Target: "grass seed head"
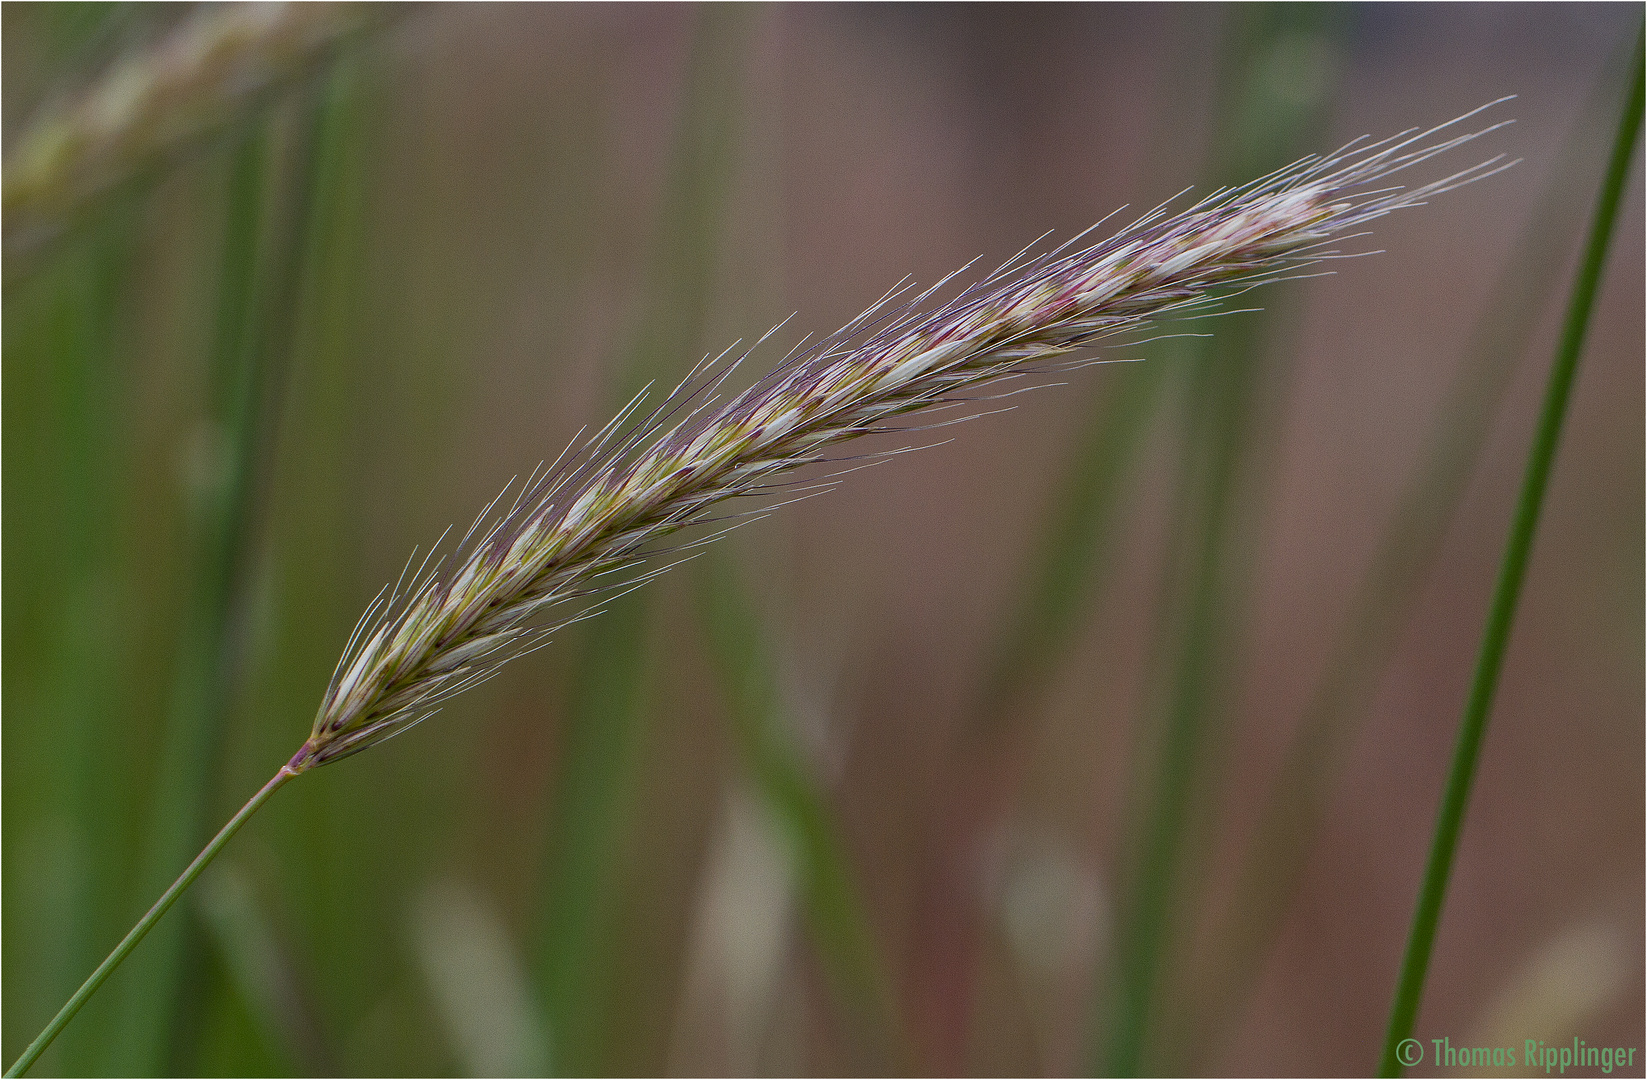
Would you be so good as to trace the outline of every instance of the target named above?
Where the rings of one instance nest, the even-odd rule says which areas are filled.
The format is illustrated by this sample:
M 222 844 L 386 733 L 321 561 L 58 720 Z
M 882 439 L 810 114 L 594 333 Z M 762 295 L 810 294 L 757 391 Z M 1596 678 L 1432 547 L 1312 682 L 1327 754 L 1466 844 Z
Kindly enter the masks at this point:
M 1219 191 L 1177 213 L 1159 206 L 1109 238 L 1081 248 L 1080 238 L 1044 255 L 1021 254 L 935 309 L 927 302 L 956 275 L 913 297 L 898 288 L 840 330 L 786 362 L 723 405 L 714 394 L 735 366 L 725 354 L 700 367 L 652 413 L 642 416 L 640 396 L 599 432 L 526 481 L 505 511 L 496 499 L 449 555 L 387 589 L 362 617 L 320 705 L 311 735 L 287 767 L 296 771 L 339 759 L 393 736 L 431 714 L 441 702 L 495 673 L 506 660 L 539 644 L 555 629 L 593 612 L 592 608 L 558 624 L 541 613 L 577 598 L 612 595 L 668 568 L 633 575 L 648 543 L 707 518 L 711 508 L 733 496 L 772 495 L 776 475 L 823 460 L 844 441 L 886 429 L 883 422 L 906 413 L 956 406 L 974 387 L 1100 361 L 1089 347 L 1168 315 L 1191 315 L 1256 284 L 1292 276 L 1338 253 L 1325 246 L 1377 218 L 1508 167 L 1499 157 L 1419 187 L 1378 186 L 1382 181 L 1486 133 L 1442 135 L 1475 112 L 1443 126 L 1304 160 L 1245 186 Z

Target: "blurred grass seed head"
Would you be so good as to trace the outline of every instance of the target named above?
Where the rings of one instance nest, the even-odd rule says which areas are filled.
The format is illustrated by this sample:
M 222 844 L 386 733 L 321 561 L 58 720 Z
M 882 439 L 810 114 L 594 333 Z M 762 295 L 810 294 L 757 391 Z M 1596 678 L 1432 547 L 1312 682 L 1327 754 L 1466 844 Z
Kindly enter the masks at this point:
M 46 103 L 5 155 L 3 205 L 8 248 L 25 248 L 47 238 L 76 211 L 158 159 L 230 121 L 276 87 L 302 74 L 346 39 L 382 16 L 366 4 L 317 2 L 311 3 L 250 3 L 205 7 L 153 47 L 126 55 L 82 91 Z

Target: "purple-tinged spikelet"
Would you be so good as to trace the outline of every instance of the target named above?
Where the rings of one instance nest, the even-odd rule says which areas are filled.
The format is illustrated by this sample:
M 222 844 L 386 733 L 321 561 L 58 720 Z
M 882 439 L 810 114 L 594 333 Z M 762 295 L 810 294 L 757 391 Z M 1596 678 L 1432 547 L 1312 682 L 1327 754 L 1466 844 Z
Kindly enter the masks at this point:
M 922 310 L 936 288 L 894 306 L 896 290 L 841 330 L 786 362 L 719 409 L 712 394 L 732 368 L 705 364 L 647 418 L 637 421 L 639 397 L 594 437 L 525 485 L 509 509 L 492 519 L 493 503 L 448 558 L 372 604 L 352 637 L 319 709 L 311 736 L 287 766 L 293 772 L 347 756 L 402 731 L 552 632 L 538 613 L 560 602 L 609 590 L 616 574 L 636 564 L 649 542 L 704 519 L 712 506 L 734 496 L 766 493 L 773 475 L 825 459 L 836 444 L 877 431 L 888 417 L 955 402 L 957 392 L 1002 379 L 1096 361 L 1069 353 L 1164 315 L 1192 312 L 1239 289 L 1287 275 L 1332 254 L 1323 246 L 1374 219 L 1508 167 L 1499 157 L 1421 187 L 1370 189 L 1373 184 L 1485 133 L 1432 139 L 1473 113 L 1438 128 L 1311 158 L 1240 188 L 1221 191 L 1174 215 L 1160 207 L 1099 244 L 1012 261 L 937 310 Z

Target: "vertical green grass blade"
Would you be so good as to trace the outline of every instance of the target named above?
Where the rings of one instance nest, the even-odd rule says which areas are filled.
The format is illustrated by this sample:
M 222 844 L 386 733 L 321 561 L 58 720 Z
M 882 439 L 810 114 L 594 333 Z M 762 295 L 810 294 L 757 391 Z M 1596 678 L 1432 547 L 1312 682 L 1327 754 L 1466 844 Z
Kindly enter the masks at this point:
M 1453 757 L 1399 977 L 1379 1071 L 1382 1076 L 1399 1076 L 1403 1070 L 1402 1046 L 1411 1036 L 1421 1001 L 1429 961 L 1497 683 L 1508 642 L 1565 416 L 1643 117 L 1643 36 L 1638 30 L 1631 79 L 1612 152 L 1575 282 L 1536 428 Z
M 362 532 L 363 487 L 380 481 L 362 462 L 378 431 L 374 409 L 382 408 L 382 328 L 373 324 L 371 199 L 384 139 L 383 68 L 369 51 L 342 56 L 326 78 L 301 303 L 301 322 L 270 494 L 268 619 L 249 661 L 244 723 L 237 728 L 234 759 L 225 763 L 229 783 L 248 784 L 267 760 L 283 760 L 307 734 L 317 697 L 369 592 L 362 596 Z M 407 831 L 432 828 L 427 819 L 399 828 L 409 797 L 391 759 L 387 767 L 348 764 L 314 773 L 262 823 L 263 835 L 279 856 L 282 914 L 290 923 L 297 967 L 309 973 L 319 1031 L 343 1073 L 410 1069 L 403 1056 L 363 1063 L 350 1042 L 394 969 L 383 960 L 395 947 L 394 919 L 375 918 L 399 898 L 394 870 L 407 860 Z M 336 828 L 338 821 L 373 821 L 370 830 Z M 204 1055 L 198 1067 L 211 1074 Z
M 762 621 L 739 579 L 735 562 L 724 546 L 711 547 L 702 557 L 697 590 L 702 617 L 725 691 L 741 757 L 783 833 L 795 864 L 809 932 L 857 1042 L 878 1066 L 890 1072 L 907 1072 L 913 1065 L 890 974 L 885 968 L 836 815 L 785 724 L 784 708 Z
M 991 742 L 1028 695 L 1056 669 L 1100 585 L 1103 557 L 1120 503 L 1130 457 L 1154 415 L 1165 367 L 1157 361 L 1123 365 L 1114 375 L 1109 395 L 1087 431 L 1056 503 L 1056 516 L 1033 563 L 1033 576 L 1022 603 L 998 646 L 974 712 L 968 738 L 981 743 Z
M 916 952 L 920 969 L 953 972 L 959 986 L 922 988 L 922 995 L 949 1002 L 929 1012 L 924 1050 L 955 1055 L 924 1058 L 925 1066 L 961 1069 L 974 1053 L 996 1043 L 1001 1021 L 981 1007 L 990 981 L 985 958 L 992 930 L 984 924 L 983 897 L 974 889 L 956 887 L 959 867 L 971 866 L 1017 786 L 1014 780 L 1035 742 L 1038 697 L 1067 662 L 1073 644 L 1104 601 L 1113 570 L 1122 512 L 1133 492 L 1135 454 L 1158 417 L 1171 366 L 1155 354 L 1174 345 L 1170 341 L 1145 349 L 1146 362 L 1117 364 L 1106 369 L 1083 426 L 1048 499 L 1038 535 L 984 661 L 972 701 L 956 727 L 946 788 L 929 815 L 931 841 L 923 851 L 922 926 Z M 1175 133 L 1201 108 L 1202 81 L 1169 76 L 1154 126 Z M 1191 154 L 1176 135 L 1152 139 L 1144 175 L 1151 180 L 1177 180 Z M 1194 32 L 1184 36 L 1206 43 L 1192 52 L 1197 60 L 1209 54 L 1213 35 Z M 1176 20 L 1188 30 L 1192 15 Z
M 633 594 L 610 606 L 597 620 L 600 630 L 587 633 L 577 687 L 566 716 L 566 733 L 556 798 L 554 839 L 548 853 L 550 877 L 543 903 L 547 921 L 538 961 L 538 984 L 550 1034 L 550 1063 L 555 1075 L 575 1075 L 598 1071 L 600 1010 L 607 985 L 602 960 L 616 886 L 614 864 L 623 841 L 622 828 L 645 697 L 647 608 Z
M 275 418 L 292 343 L 313 186 L 312 162 L 320 117 L 304 120 L 290 148 L 285 206 L 273 201 L 265 132 L 254 132 L 234 151 L 212 360 L 210 416 L 221 448 L 220 483 L 207 486 L 200 501 L 196 563 L 154 788 L 155 800 L 138 887 L 140 896 L 154 896 L 209 834 L 211 798 L 230 701 L 239 668 L 247 570 L 266 481 Z M 191 927 L 186 919 L 163 922 L 121 981 L 123 1002 L 121 1035 L 110 1047 L 109 1069 L 140 1076 L 172 1071 L 179 1023 L 187 1016 L 185 957 Z
M 1208 803 L 1206 760 L 1219 698 L 1226 689 L 1243 582 L 1252 558 L 1240 499 L 1250 488 L 1262 440 L 1261 391 L 1277 363 L 1261 312 L 1221 319 L 1207 348 L 1191 350 L 1186 445 L 1170 572 L 1183 575 L 1177 618 L 1166 620 L 1173 673 L 1149 797 L 1135 841 L 1137 858 L 1116 941 L 1116 992 L 1102 1071 L 1111 1075 L 1137 1075 L 1143 1067 L 1174 916 L 1181 903 L 1177 891 L 1194 807 Z M 1260 175 L 1298 158 L 1323 128 L 1330 87 L 1329 60 L 1337 15 L 1330 9 L 1309 4 L 1240 9 L 1237 46 L 1217 168 L 1221 178 Z
M 1212 936 L 1218 947 L 1202 1002 L 1192 1010 L 1211 1030 L 1199 1041 L 1203 1050 L 1211 1049 L 1239 1011 L 1238 1002 L 1275 939 L 1313 847 L 1342 756 L 1409 619 L 1522 358 L 1529 335 L 1553 291 L 1565 247 L 1581 222 L 1582 208 L 1570 195 L 1603 166 L 1592 146 L 1604 138 L 1617 97 L 1618 76 L 1605 77 L 1556 158 L 1556 170 L 1474 327 L 1465 358 L 1437 409 L 1437 420 L 1350 604 L 1348 616 L 1264 804 L 1220 932 Z
M 694 559 L 695 610 L 725 702 L 725 720 L 740 765 L 784 847 L 798 895 L 802 930 L 824 976 L 823 987 L 850 1047 L 850 1059 L 873 1069 L 905 1074 L 915 1067 L 892 975 L 879 944 L 855 866 L 827 782 L 818 775 L 790 723 L 792 702 L 784 699 L 770 623 L 753 599 L 737 548 L 716 543 Z M 753 280 L 729 296 L 729 303 L 767 312 L 781 291 L 781 260 L 772 247 L 781 231 L 776 220 L 765 222 L 770 241 L 744 246 L 741 275 Z M 777 195 L 776 191 L 755 195 L 758 202 Z M 748 122 L 757 130 L 766 125 L 752 116 Z M 744 152 L 758 157 L 761 149 L 754 145 Z
M 607 951 L 622 948 L 612 916 L 624 827 L 634 801 L 632 786 L 637 756 L 646 736 L 649 600 L 644 590 L 618 598 L 587 628 L 576 686 L 563 722 L 566 733 L 553 811 L 537 968 L 538 989 L 547 1015 L 551 1069 L 560 1076 L 602 1071 L 607 1041 L 617 1035 L 603 1023 L 614 964 Z M 704 339 L 728 189 L 736 148 L 736 98 L 747 17 L 737 10 L 707 7 L 700 11 L 678 144 L 663 201 L 648 310 L 632 351 L 619 368 L 612 395 L 621 404 L 653 378 L 666 383 Z
M 301 244 L 301 273 L 287 280 L 300 294 L 274 307 L 290 310 L 288 359 L 273 365 L 283 372 L 265 392 L 266 407 L 259 409 L 265 432 L 255 453 L 259 466 L 270 474 L 255 481 L 260 494 L 251 514 L 272 517 L 276 469 L 284 457 L 272 436 L 276 414 L 293 406 L 298 367 L 317 364 L 337 368 L 358 364 L 359 343 L 345 340 L 346 320 L 358 318 L 359 253 L 367 90 L 357 52 L 340 56 L 316 86 L 312 126 L 297 137 L 313 139 L 310 205 L 302 220 L 287 221 L 291 244 Z M 292 953 L 296 941 L 267 929 L 260 937 L 250 931 L 260 897 L 244 896 L 239 916 L 225 919 L 222 898 L 234 888 L 227 884 L 190 906 L 203 913 L 213 955 L 200 959 L 194 973 L 205 985 L 193 995 L 200 1008 L 187 1027 L 188 1070 L 208 1074 L 254 1074 L 272 1067 L 324 1074 L 336 1072 L 332 1043 L 319 1020 L 319 1005 L 308 997 L 319 988 L 298 978 L 305 968 Z M 223 786 L 238 788 L 228 757 L 246 763 L 248 773 L 288 752 L 312 703 L 313 683 L 301 686 L 302 706 L 288 707 L 264 700 L 255 689 L 236 693 L 242 701 L 259 701 L 254 716 L 238 719 L 236 732 L 255 731 L 251 746 L 220 757 L 225 774 Z M 262 644 L 247 640 L 244 683 L 260 682 Z M 263 955 L 262 967 L 274 966 L 278 979 L 256 978 L 244 960 L 247 955 Z M 237 632 L 252 640 L 254 616 L 237 614 Z M 309 441 L 283 425 L 278 441 L 288 446 Z M 324 613 L 308 610 L 303 615 L 329 630 Z M 216 965 L 217 984 L 205 983 L 210 964 Z M 248 1026 L 238 1039 L 232 1023 L 238 1019 Z M 302 516 L 315 516 L 315 504 L 306 502 Z M 312 482 L 320 471 L 308 469 L 304 476 Z
M 129 428 L 120 406 L 124 386 L 120 342 L 134 242 L 135 207 L 124 198 L 111 204 L 49 260 L 37 277 L 7 292 L 5 330 L 5 581 L 5 709 L 4 739 L 7 897 L 7 1056 L 19 1052 L 128 925 L 131 914 L 113 902 L 128 866 L 126 819 L 135 783 L 130 771 L 129 704 L 121 678 L 131 650 L 127 582 L 120 559 Z M 63 1071 L 89 1071 L 97 1040 L 87 1031 L 53 1051 Z M 15 918 L 35 932 L 11 934 Z M 37 933 L 40 926 L 62 928 L 59 933 Z
M 231 492 L 209 489 L 194 511 L 201 522 L 192 598 L 185 620 L 154 795 L 156 801 L 137 887 L 137 904 L 160 892 L 196 843 L 204 815 L 212 735 L 219 723 L 223 688 L 213 685 L 216 653 L 223 640 L 233 582 L 225 572 L 226 559 L 239 537 L 230 515 Z M 247 360 L 266 192 L 267 142 L 261 130 L 251 134 L 233 151 L 213 347 L 210 421 L 226 440 L 236 441 L 238 416 L 234 403 L 254 377 Z M 184 919 L 170 921 L 119 982 L 121 1002 L 120 1036 L 109 1043 L 106 1068 L 114 1072 L 145 1076 L 169 1071 L 169 1050 L 185 936 Z

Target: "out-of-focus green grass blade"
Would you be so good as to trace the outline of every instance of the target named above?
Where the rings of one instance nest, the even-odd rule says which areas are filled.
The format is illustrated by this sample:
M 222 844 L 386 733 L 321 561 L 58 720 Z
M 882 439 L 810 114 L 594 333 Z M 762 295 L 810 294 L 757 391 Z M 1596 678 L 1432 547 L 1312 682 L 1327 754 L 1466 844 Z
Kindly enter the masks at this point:
M 330 1076 L 337 1073 L 305 987 L 301 985 L 289 948 L 261 903 L 250 876 L 239 864 L 220 859 L 195 887 L 192 908 L 200 914 L 221 970 L 222 983 L 201 996 L 215 1015 L 200 1017 L 194 1061 L 206 1075 L 245 1075 L 256 1069 Z M 225 1037 L 236 1033 L 233 1015 L 243 1013 L 253 1029 L 252 1039 Z
M 123 410 L 125 305 L 138 221 L 134 200 L 124 196 L 99 207 L 76 236 L 37 266 L 38 276 L 13 288 L 10 260 L 6 267 L 4 365 L 5 544 L 3 790 L 8 842 L 5 846 L 4 1061 L 14 1059 L 120 932 L 124 906 L 117 903 L 129 865 L 129 811 L 137 785 L 131 771 L 131 689 L 125 677 L 134 651 L 130 622 L 131 589 L 121 553 L 128 519 L 124 498 L 131 427 Z M 8 105 L 47 91 L 131 23 L 132 5 L 56 4 L 7 11 L 7 31 L 28 39 L 37 51 L 21 50 L 7 80 Z M 88 1071 L 107 1032 L 108 1010 L 99 1009 L 47 1055 L 43 1070 Z
M 6 1061 L 13 1060 L 122 931 L 123 906 L 114 903 L 127 869 L 128 808 L 135 790 L 122 675 L 132 652 L 120 555 L 126 440 L 118 341 L 134 244 L 135 208 L 125 199 L 114 201 L 32 281 L 6 296 L 4 421 L 6 543 L 4 789 L 7 843 Z M 44 1068 L 87 1072 L 109 1013 L 99 1009 L 79 1031 L 51 1051 Z M 13 932 L 14 918 L 31 927 L 62 927 L 56 936 Z
M 979 1030 L 999 1032 L 999 1019 L 980 1010 L 986 930 L 969 907 L 978 899 L 954 895 L 954 866 L 971 861 L 983 838 L 978 831 L 998 823 L 999 806 L 985 806 L 981 793 L 995 788 L 1010 797 L 1012 786 L 984 780 L 1017 770 L 1014 762 L 1032 742 L 1035 697 L 1065 664 L 1070 647 L 1101 602 L 1114 566 L 1116 527 L 1132 489 L 1130 481 L 1135 453 L 1158 416 L 1171 365 L 1164 357 L 1175 343 L 1170 341 L 1148 347 L 1149 360 L 1109 367 L 1077 445 L 1064 464 L 1012 610 L 1002 619 L 1002 634 L 992 643 L 975 697 L 960 726 L 951 789 L 935 818 L 947 853 L 937 856 L 928 888 L 941 895 L 935 916 L 927 906 L 932 929 L 923 954 L 950 956 L 958 949 L 969 951 L 954 966 L 966 981 L 952 1016 L 968 1026 L 964 1033 L 948 1035 L 957 1053 L 968 1053 L 993 1039 L 979 1039 Z M 1156 126 L 1176 133 L 1200 104 L 1197 81 L 1172 78 Z M 1184 167 L 1185 148 L 1176 136 L 1153 140 L 1146 177 L 1177 177 Z
M 1647 54 L 1647 25 L 1638 25 L 1621 116 L 1575 278 L 1528 458 L 1454 751 L 1396 989 L 1379 1070 L 1381 1076 L 1400 1076 L 1408 1064 L 1400 1049 L 1410 1038 L 1420 1006 L 1432 949 L 1497 686 L 1556 455 L 1630 169 L 1643 126 Z
M 1052 526 L 1046 530 L 1024 600 L 999 645 L 973 716 L 972 738 L 989 742 L 1029 693 L 1056 670 L 1101 583 L 1105 549 L 1116 518 L 1131 455 L 1155 413 L 1165 365 L 1156 361 L 1126 364 L 1112 376 L 1108 396 L 1087 431 L 1062 489 Z
M 223 672 L 218 662 L 234 583 L 227 570 L 243 537 L 230 515 L 235 499 L 230 490 L 207 488 L 194 508 L 199 527 L 192 599 L 185 620 L 159 767 L 153 787 L 155 804 L 132 905 L 139 912 L 166 888 L 208 836 L 203 820 L 215 741 L 221 722 L 225 688 L 215 682 Z M 213 432 L 234 445 L 244 420 L 237 400 L 255 380 L 249 347 L 268 167 L 266 138 L 261 130 L 251 134 L 233 151 L 212 360 L 212 401 L 208 410 Z M 151 1075 L 170 1071 L 171 1038 L 185 942 L 186 919 L 173 918 L 158 926 L 117 983 L 121 999 L 120 1036 L 109 1041 L 107 1067 L 113 1073 Z
M 1150 774 L 1153 779 L 1134 840 L 1137 859 L 1117 930 L 1114 1006 L 1101 1073 L 1134 1076 L 1146 1067 L 1149 1038 L 1176 911 L 1187 906 L 1177 887 L 1184 879 L 1184 850 L 1195 807 L 1207 802 L 1205 763 L 1228 677 L 1251 551 L 1242 530 L 1247 518 L 1240 501 L 1253 488 L 1261 455 L 1263 392 L 1280 362 L 1260 312 L 1219 318 L 1203 348 L 1187 349 L 1190 403 L 1186 416 L 1186 446 L 1169 571 L 1180 579 L 1173 617 L 1163 621 L 1163 657 L 1171 656 L 1164 727 Z M 1221 184 L 1268 172 L 1300 157 L 1321 134 L 1330 97 L 1330 65 L 1337 14 L 1324 6 L 1298 4 L 1237 9 L 1228 91 L 1221 96 L 1230 109 L 1219 121 L 1218 179 Z
M 721 677 L 742 760 L 785 836 L 796 869 L 812 940 L 857 1037 L 880 1067 L 893 1072 L 906 1072 L 914 1065 L 890 975 L 883 962 L 837 818 L 785 724 L 784 708 L 762 620 L 748 597 L 731 553 L 717 544 L 700 558 L 697 591 L 701 615 Z
M 548 1021 L 551 1069 L 558 1076 L 597 1072 L 601 1054 L 600 1012 L 607 984 L 600 952 L 608 946 L 609 919 L 616 888 L 615 862 L 622 845 L 624 812 L 631 799 L 628 782 L 641 732 L 645 701 L 647 609 L 644 600 L 632 594 L 613 604 L 599 616 L 600 626 L 586 635 L 577 688 L 564 719 L 566 732 L 555 804 L 554 840 L 548 850 L 549 880 L 543 903 L 547 921 L 538 958 L 539 990 Z
M 286 190 L 271 186 L 266 131 L 254 131 L 234 152 L 212 356 L 209 417 L 222 460 L 212 463 L 221 480 L 206 483 L 199 495 L 197 551 L 189 608 L 185 613 L 174 684 L 155 780 L 155 799 L 138 884 L 138 904 L 159 895 L 211 834 L 215 824 L 210 809 L 231 696 L 238 681 L 249 561 L 266 489 L 274 426 L 293 342 L 315 185 L 314 157 L 324 119 L 317 105 L 301 122 L 285 154 Z M 160 922 L 122 974 L 122 1035 L 110 1045 L 109 1071 L 139 1076 L 172 1071 L 180 1022 L 190 1013 L 185 957 L 190 923 L 177 917 Z
M 381 396 L 369 358 L 377 345 L 369 319 L 368 207 L 382 128 L 381 74 L 369 53 L 351 53 L 339 59 L 323 83 L 312 208 L 287 424 L 283 425 L 270 498 L 271 570 L 267 638 L 261 638 L 234 761 L 227 762 L 226 789 L 242 790 L 301 743 L 340 648 L 366 600 L 360 597 L 362 529 L 356 475 Z M 414 1070 L 421 1049 L 413 1021 L 396 1028 L 393 1046 L 406 1052 L 362 1059 L 353 1040 L 380 1005 L 398 940 L 394 904 L 400 897 L 393 871 L 406 862 L 409 830 L 430 828 L 426 820 L 404 828 L 383 808 L 404 806 L 408 797 L 390 759 L 389 768 L 351 763 L 314 773 L 261 815 L 247 833 L 260 830 L 280 856 L 283 884 L 277 896 L 291 905 L 277 910 L 292 927 L 293 962 L 308 973 L 323 1042 L 342 1072 Z M 199 1061 L 203 1072 L 224 1060 L 211 1054 L 228 1041 L 208 1026 Z M 241 1057 L 237 1067 L 250 1072 L 256 1063 Z M 245 1014 L 252 996 L 237 990 Z M 340 822 L 369 823 L 364 827 L 338 828 Z
M 551 1069 L 560 1076 L 600 1072 L 614 1033 L 604 1024 L 612 955 L 623 946 L 612 920 L 612 900 L 626 819 L 634 803 L 631 787 L 637 753 L 645 738 L 647 698 L 645 691 L 650 604 L 644 590 L 618 598 L 591 622 L 583 638 L 583 660 L 563 724 L 566 733 L 556 792 L 536 971 L 539 991 L 547 1016 Z M 658 247 L 646 317 L 632 350 L 619 367 L 612 397 L 616 408 L 652 379 L 666 380 L 692 362 L 704 334 L 737 139 L 737 100 L 748 17 L 742 10 L 712 6 L 700 9 L 679 138 L 661 208 Z
M 1342 756 L 1399 641 L 1474 470 L 1532 332 L 1553 293 L 1564 249 L 1580 224 L 1583 207 L 1570 193 L 1585 187 L 1618 97 L 1616 72 L 1603 79 L 1556 158 L 1556 169 L 1474 328 L 1463 361 L 1438 410 L 1438 418 L 1350 605 L 1350 614 L 1290 744 L 1255 831 L 1225 923 L 1226 931 L 1214 936 L 1220 949 L 1198 1017 L 1207 1025 L 1200 1049 L 1215 1047 L 1216 1033 L 1233 1020 L 1237 1002 L 1272 945 L 1317 838 L 1325 805 L 1340 770 Z
M 274 931 L 274 922 L 244 876 L 219 888 L 209 875 L 196 889 L 205 890 L 195 909 L 205 911 L 217 979 L 195 995 L 207 1008 L 187 1029 L 193 1040 L 191 1063 L 202 1073 L 251 1074 L 269 1068 L 270 1054 L 282 1068 L 323 1075 L 338 1071 L 330 1038 L 319 1020 L 313 987 L 301 981 L 292 939 Z M 344 56 L 318 86 L 312 126 L 300 137 L 313 138 L 312 202 L 302 221 L 288 222 L 292 244 L 303 244 L 301 275 L 289 281 L 301 293 L 288 304 L 299 325 L 290 328 L 292 357 L 313 350 L 342 350 L 340 319 L 351 303 L 349 289 L 340 287 L 339 275 L 356 272 L 348 265 L 359 243 L 362 97 L 358 62 Z M 288 395 L 274 392 L 262 417 L 267 424 Z M 234 1038 L 234 1026 L 243 1020 L 257 1039 Z M 264 469 L 273 464 L 272 445 L 257 452 Z M 302 729 L 290 724 L 280 728 L 287 738 Z M 233 999 L 217 1003 L 212 995 Z M 321 362 L 337 363 L 337 355 Z M 223 873 L 235 876 L 233 865 Z M 258 486 L 272 486 L 266 478 Z
M 728 719 L 740 761 L 784 842 L 799 889 L 806 930 L 861 1062 L 900 1074 L 912 1071 L 914 1062 L 891 974 L 879 949 L 859 881 L 828 791 L 808 765 L 788 723 L 768 624 L 751 599 L 736 549 L 716 542 L 695 559 L 696 610 L 724 691 Z M 771 294 L 777 291 L 769 252 L 757 275 Z

